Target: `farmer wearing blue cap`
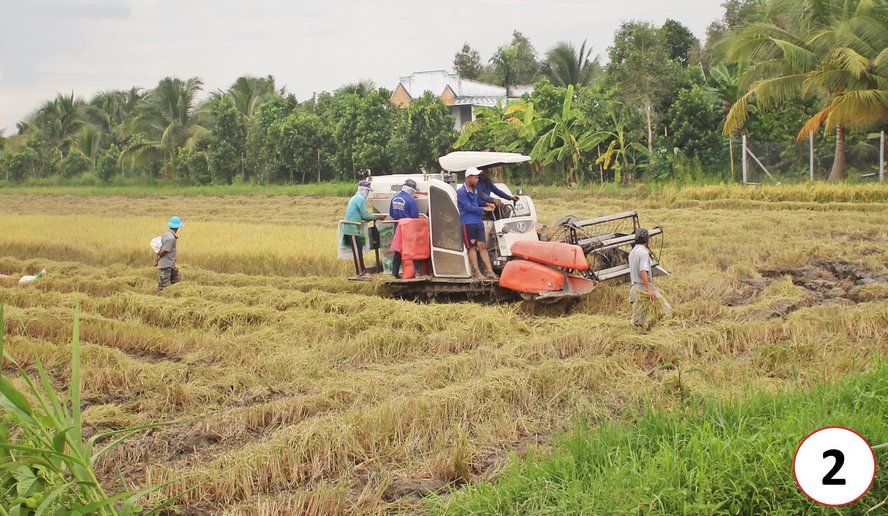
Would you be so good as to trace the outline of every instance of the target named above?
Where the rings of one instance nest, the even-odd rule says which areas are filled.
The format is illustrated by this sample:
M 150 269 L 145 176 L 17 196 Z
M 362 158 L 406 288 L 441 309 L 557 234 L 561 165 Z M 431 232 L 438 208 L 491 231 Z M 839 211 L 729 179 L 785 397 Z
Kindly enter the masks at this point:
M 181 275 L 176 265 L 176 246 L 178 237 L 177 232 L 184 225 L 179 216 L 172 216 L 167 225 L 169 230 L 162 235 L 161 240 L 161 249 L 157 254 L 155 260 L 155 266 L 159 269 L 160 273 L 158 285 L 158 293 L 171 284 L 181 281 Z

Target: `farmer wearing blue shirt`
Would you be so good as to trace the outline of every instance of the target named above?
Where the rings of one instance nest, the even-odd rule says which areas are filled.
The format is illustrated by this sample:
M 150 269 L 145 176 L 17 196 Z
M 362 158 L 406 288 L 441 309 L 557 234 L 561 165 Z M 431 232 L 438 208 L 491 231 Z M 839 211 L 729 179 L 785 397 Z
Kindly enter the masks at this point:
M 487 169 L 483 169 L 480 174 L 478 183 L 476 189 L 480 198 L 487 203 L 494 203 L 497 207 L 502 204 L 501 199 L 510 199 L 517 202 L 520 198 L 516 195 L 510 195 L 500 189 L 494 184 L 492 179 L 489 177 Z M 499 198 L 493 198 L 490 194 L 496 194 Z
M 379 214 L 375 215 L 371 214 L 367 208 L 366 199 L 370 191 L 370 185 L 369 181 L 361 181 L 358 185 L 358 189 L 356 193 L 350 200 L 347 207 L 345 221 L 360 223 L 361 224 L 345 224 L 342 229 L 346 245 L 350 246 L 353 255 L 356 275 L 363 276 L 368 275 L 363 260 L 363 228 L 366 221 L 374 220 L 379 217 Z
M 392 219 L 397 220 L 408 218 L 419 218 L 419 212 L 418 206 L 414 198 L 416 194 L 417 183 L 412 179 L 407 179 L 402 187 L 401 191 L 392 197 L 390 203 L 389 214 Z M 400 270 L 402 259 L 400 251 L 395 251 L 393 256 L 392 273 L 396 278 L 400 278 Z M 398 230 L 396 223 L 395 231 L 397 234 Z
M 474 167 L 467 169 L 464 184 L 456 193 L 465 242 L 475 278 L 480 279 L 485 278 L 480 272 L 476 249 L 487 270 L 487 277 L 495 280 L 496 276 L 492 267 L 487 249 L 483 222 L 482 217 L 484 213 L 493 211 L 495 205 L 484 201 L 480 198 L 476 189 L 481 171 Z

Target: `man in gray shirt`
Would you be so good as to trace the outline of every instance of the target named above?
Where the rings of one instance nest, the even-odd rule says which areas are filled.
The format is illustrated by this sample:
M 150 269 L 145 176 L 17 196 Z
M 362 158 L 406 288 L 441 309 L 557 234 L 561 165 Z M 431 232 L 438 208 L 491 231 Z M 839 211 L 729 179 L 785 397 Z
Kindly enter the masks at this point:
M 661 302 L 664 316 L 672 313 L 672 308 L 670 304 L 657 288 L 653 284 L 650 260 L 650 252 L 648 248 L 649 234 L 645 228 L 638 228 L 635 235 L 635 245 L 628 257 L 631 283 L 629 301 L 632 306 L 632 322 L 635 326 L 647 329 L 649 326 L 646 321 L 654 302 Z M 655 321 L 651 321 L 651 327 Z M 649 299 L 644 299 L 645 295 Z
M 160 276 L 158 284 L 158 293 L 171 284 L 181 281 L 181 275 L 176 265 L 176 258 L 177 253 L 176 248 L 178 236 L 177 231 L 185 225 L 178 216 L 172 216 L 168 223 L 169 230 L 161 236 L 161 249 L 157 254 L 155 260 L 155 265 L 159 270 Z

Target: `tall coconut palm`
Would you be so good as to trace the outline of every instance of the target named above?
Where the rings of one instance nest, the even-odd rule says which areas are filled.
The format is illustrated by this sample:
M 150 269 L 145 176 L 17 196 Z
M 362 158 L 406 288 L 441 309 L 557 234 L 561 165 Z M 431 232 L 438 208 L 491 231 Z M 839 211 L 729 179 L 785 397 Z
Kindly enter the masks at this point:
M 273 76 L 269 75 L 263 78 L 244 76 L 239 77 L 231 87 L 226 92 L 231 96 L 236 108 L 246 122 L 250 121 L 259 105 L 270 97 L 276 94 L 275 83 Z
M 197 105 L 197 95 L 202 89 L 202 81 L 196 77 L 183 81 L 177 78 L 167 77 L 159 82 L 156 88 L 148 92 L 131 123 L 131 133 L 143 135 L 144 140 L 137 138 L 122 154 L 121 159 L 128 159 L 135 165 L 159 158 L 163 162 L 165 171 L 169 173 L 169 158 L 172 151 L 181 148 L 192 149 L 199 140 L 209 134 L 209 112 Z
M 733 105 L 726 120 L 724 131 L 728 134 L 745 123 L 749 105 L 755 103 L 762 110 L 795 99 L 816 99 L 820 109 L 798 132 L 799 141 L 821 128 L 836 133 L 835 157 L 828 180 L 837 181 L 846 175 L 845 128 L 867 128 L 885 121 L 888 111 L 888 2 L 877 0 L 773 0 L 768 5 L 768 22 L 749 24 L 727 39 L 728 57 L 752 63 L 743 77 L 745 94 Z
M 542 68 L 543 72 L 555 86 L 589 86 L 601 70 L 597 56 L 591 60 L 592 48 L 586 48 L 586 41 L 584 41 L 578 50 L 571 43 L 563 42 L 559 43 L 552 49 L 547 52 Z
M 83 99 L 75 97 L 73 93 L 69 95 L 58 94 L 56 98 L 43 104 L 27 123 L 42 132 L 50 144 L 60 149 L 63 155 L 66 155 L 72 144 L 75 136 L 85 123 L 85 112 Z

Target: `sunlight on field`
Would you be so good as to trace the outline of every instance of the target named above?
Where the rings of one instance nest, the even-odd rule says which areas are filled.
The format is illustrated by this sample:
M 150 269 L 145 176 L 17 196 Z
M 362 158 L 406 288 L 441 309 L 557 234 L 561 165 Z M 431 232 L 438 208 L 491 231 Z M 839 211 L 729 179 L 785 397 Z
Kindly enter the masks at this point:
M 625 284 L 605 284 L 569 312 L 526 304 L 421 303 L 385 297 L 379 282 L 347 282 L 350 264 L 336 259 L 336 223 L 344 210 L 345 198 L 257 197 L 78 198 L 38 195 L 0 195 L 0 273 L 16 276 L 48 268 L 48 277 L 24 288 L 0 279 L 0 299 L 6 306 L 6 349 L 27 366 L 32 346 L 60 384 L 66 380 L 72 308 L 79 301 L 83 314 L 85 416 L 92 431 L 157 421 L 177 422 L 127 443 L 100 466 L 105 479 L 115 482 L 118 468 L 135 485 L 174 479 L 166 494 L 181 494 L 181 505 L 210 512 L 319 513 L 422 508 L 421 496 L 497 474 L 507 453 L 544 445 L 553 433 L 569 427 L 574 417 L 629 420 L 653 405 L 669 409 L 690 393 L 728 399 L 754 386 L 775 390 L 868 369 L 888 340 L 888 213 L 882 191 L 819 201 L 801 193 L 764 206 L 765 199 L 663 193 L 638 200 L 547 195 L 536 202 L 543 222 L 552 223 L 569 214 L 585 217 L 638 208 L 643 225 L 663 224 L 662 260 L 673 276 L 657 280 L 677 311 L 647 334 L 630 329 Z M 186 281 L 155 295 L 156 274 L 148 244 L 174 212 L 185 219 L 178 259 Z

